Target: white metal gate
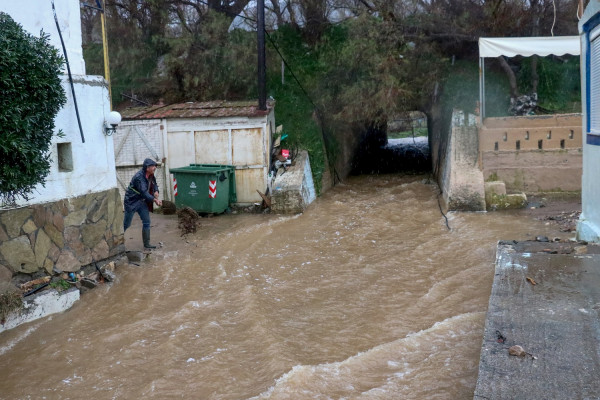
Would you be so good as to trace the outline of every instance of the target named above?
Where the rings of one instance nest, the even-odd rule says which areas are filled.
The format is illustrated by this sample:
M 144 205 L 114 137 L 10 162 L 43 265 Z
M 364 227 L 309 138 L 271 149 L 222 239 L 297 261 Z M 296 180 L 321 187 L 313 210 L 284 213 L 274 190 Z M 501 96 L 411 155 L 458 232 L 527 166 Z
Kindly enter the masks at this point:
M 162 133 L 163 131 L 160 120 L 137 120 L 133 121 L 122 121 L 114 135 L 115 157 L 116 170 L 119 189 L 122 198 L 124 198 L 125 192 L 134 174 L 142 167 L 144 159 L 151 158 L 160 163 L 165 158 Z M 159 167 L 155 175 L 159 189 L 164 197 L 168 193 L 164 182 L 169 182 L 165 177 L 165 168 Z

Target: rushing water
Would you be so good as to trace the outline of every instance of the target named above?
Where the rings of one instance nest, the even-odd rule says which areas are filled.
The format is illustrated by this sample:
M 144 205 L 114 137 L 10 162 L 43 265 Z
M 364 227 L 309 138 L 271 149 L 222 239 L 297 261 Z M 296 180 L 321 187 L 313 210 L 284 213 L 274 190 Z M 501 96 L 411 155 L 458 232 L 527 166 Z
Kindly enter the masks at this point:
M 527 239 L 539 234 L 556 235 L 550 227 L 516 212 L 449 214 L 450 232 L 438 207 L 438 188 L 424 176 L 383 175 L 355 177 L 327 192 L 299 216 L 255 215 L 228 215 L 204 219 L 197 234 L 180 239 L 174 218 L 154 216 L 153 237 L 166 245 L 139 267 L 131 265 L 117 270 L 118 282 L 89 291 L 71 310 L 0 334 L 0 399 L 169 399 L 471 399 L 476 382 L 483 325 L 493 278 L 496 242 L 500 239 Z M 127 235 L 139 235 L 136 226 Z

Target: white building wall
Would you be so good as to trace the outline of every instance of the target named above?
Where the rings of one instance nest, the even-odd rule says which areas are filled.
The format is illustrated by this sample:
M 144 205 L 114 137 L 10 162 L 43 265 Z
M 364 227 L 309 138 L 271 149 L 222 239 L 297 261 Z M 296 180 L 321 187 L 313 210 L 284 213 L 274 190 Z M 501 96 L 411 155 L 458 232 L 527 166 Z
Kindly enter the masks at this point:
M 62 47 L 58 33 L 50 0 L 0 0 L 0 11 L 7 13 L 27 31 L 38 38 L 41 30 L 50 35 L 49 42 L 63 54 Z M 57 17 L 70 64 L 71 73 L 75 75 L 85 75 L 85 65 L 82 52 L 82 35 L 80 17 L 80 2 L 76 0 L 54 0 Z M 64 70 L 66 74 L 66 65 Z
M 588 75 L 586 62 L 588 53 L 587 38 L 584 33 L 581 37 L 581 76 L 583 127 L 582 131 L 583 153 L 582 196 L 582 213 L 577 228 L 577 235 L 578 239 L 590 242 L 596 242 L 600 241 L 600 182 L 598 179 L 598 171 L 600 171 L 600 146 L 587 144 L 586 140 L 587 132 L 587 79 Z M 600 1 L 595 0 L 590 2 L 579 24 L 580 34 L 582 33 L 583 25 L 600 12 Z M 590 110 L 594 113 L 599 113 L 600 110 Z M 595 67 L 600 68 L 600 64 Z
M 42 203 L 110 189 L 116 187 L 116 179 L 113 138 L 104 134 L 103 125 L 105 117 L 110 111 L 106 81 L 102 77 L 94 76 L 81 76 L 74 80 L 75 91 L 85 142 L 82 141 L 68 77 L 63 76 L 63 86 L 67 95 L 67 103 L 59 112 L 55 120 L 56 132 L 61 129 L 65 136 L 61 138 L 54 135 L 50 149 L 51 169 L 44 186 L 38 185 L 34 191 L 35 198 L 22 204 Z M 73 163 L 73 170 L 69 172 L 60 172 L 58 165 L 58 143 L 71 143 Z
M 75 93 L 85 140 L 83 144 L 80 135 L 74 101 L 69 80 L 66 74 L 60 78 L 67 97 L 67 102 L 59 112 L 55 120 L 55 132 L 63 131 L 64 137 L 53 136 L 50 152 L 51 169 L 44 185 L 39 185 L 35 188 L 29 201 L 17 199 L 18 206 L 50 202 L 94 192 L 99 192 L 116 187 L 116 177 L 113 140 L 112 136 L 105 136 L 103 128 L 105 117 L 110 111 L 110 106 L 107 83 L 102 76 L 85 76 L 85 67 L 82 54 L 79 0 L 55 0 L 56 11 L 68 54 L 75 89 Z M 6 12 L 32 34 L 38 36 L 42 29 L 50 35 L 50 43 L 63 52 L 55 24 L 50 0 L 22 0 L 16 1 L 0 0 L 0 11 Z M 57 143 L 71 143 L 73 166 L 72 171 L 66 172 L 59 171 Z

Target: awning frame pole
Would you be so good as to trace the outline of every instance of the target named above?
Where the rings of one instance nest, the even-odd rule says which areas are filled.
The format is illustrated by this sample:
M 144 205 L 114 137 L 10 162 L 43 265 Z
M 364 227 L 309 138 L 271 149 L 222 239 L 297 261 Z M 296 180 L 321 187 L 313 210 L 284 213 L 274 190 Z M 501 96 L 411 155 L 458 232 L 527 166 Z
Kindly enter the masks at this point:
M 484 70 L 485 66 L 484 57 L 479 57 L 479 95 L 480 101 L 479 99 L 480 118 L 482 124 L 485 117 L 485 74 Z

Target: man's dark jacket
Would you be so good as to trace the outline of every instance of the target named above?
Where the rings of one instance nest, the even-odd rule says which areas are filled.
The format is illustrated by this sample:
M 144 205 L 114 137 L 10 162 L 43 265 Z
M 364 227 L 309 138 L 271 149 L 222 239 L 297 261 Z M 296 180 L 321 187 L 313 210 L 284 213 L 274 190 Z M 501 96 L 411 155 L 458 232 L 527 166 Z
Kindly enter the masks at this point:
M 124 200 L 125 211 L 131 212 L 137 210 L 138 207 L 151 205 L 154 200 L 154 193 L 159 191 L 155 177 L 152 174 L 147 180 L 146 175 L 146 171 L 149 166 L 156 165 L 156 162 L 148 158 L 143 161 L 143 166 L 133 177 L 128 188 L 127 188 Z M 153 187 L 153 194 L 149 193 L 148 189 L 152 183 Z

